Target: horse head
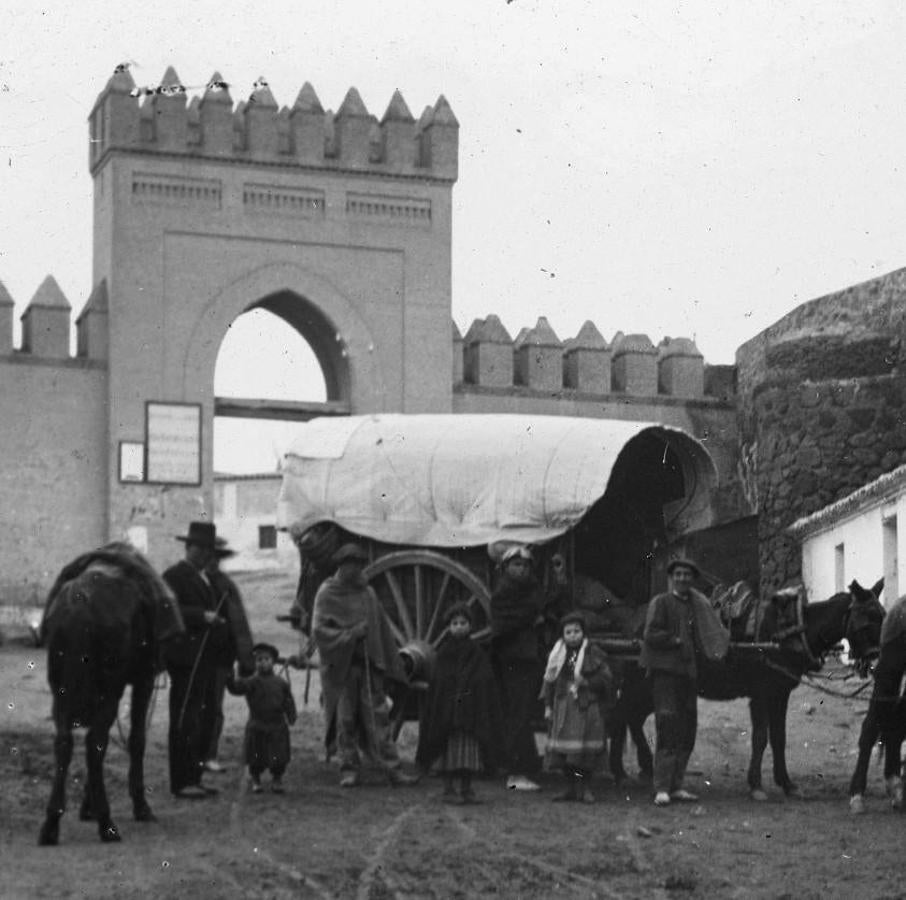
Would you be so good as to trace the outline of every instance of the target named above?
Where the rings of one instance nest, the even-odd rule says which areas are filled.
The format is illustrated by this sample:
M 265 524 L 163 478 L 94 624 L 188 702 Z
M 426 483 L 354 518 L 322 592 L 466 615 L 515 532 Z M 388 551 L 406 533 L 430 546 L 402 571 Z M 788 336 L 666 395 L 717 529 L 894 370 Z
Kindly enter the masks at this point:
M 880 634 L 885 611 L 879 599 L 884 583 L 883 577 L 870 589 L 863 588 L 855 578 L 849 586 L 849 592 L 851 599 L 845 636 L 857 671 L 862 677 L 866 677 L 880 653 Z

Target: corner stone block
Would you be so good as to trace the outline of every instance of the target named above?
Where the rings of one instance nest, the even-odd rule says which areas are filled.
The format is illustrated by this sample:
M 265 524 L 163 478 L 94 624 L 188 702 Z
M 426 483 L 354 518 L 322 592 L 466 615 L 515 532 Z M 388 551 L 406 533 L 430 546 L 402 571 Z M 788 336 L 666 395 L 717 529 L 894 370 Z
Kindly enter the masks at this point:
M 271 159 L 277 156 L 279 148 L 278 121 L 278 105 L 264 79 L 260 77 L 255 88 L 250 96 L 244 111 L 245 119 L 246 147 L 252 157 L 258 159 Z
M 614 390 L 637 396 L 656 396 L 658 392 L 658 352 L 646 334 L 629 334 L 621 337 L 615 344 L 612 357 L 612 369 Z
M 233 121 L 232 100 L 228 87 L 219 72 L 215 72 L 210 79 L 199 105 L 199 117 L 201 129 L 201 142 L 205 155 L 227 157 L 233 154 Z
M 11 354 L 13 349 L 13 327 L 14 301 L 1 281 L 0 284 L 0 356 Z
M 704 360 L 693 341 L 687 338 L 664 339 L 658 349 L 658 384 L 661 392 L 673 396 L 689 399 L 702 397 L 704 393 Z
M 434 176 L 456 180 L 458 173 L 459 124 L 446 98 L 441 95 L 435 105 L 429 121 L 425 122 L 422 141 L 423 163 L 430 167 Z
M 590 349 L 579 347 L 573 347 L 564 355 L 564 386 L 586 393 L 606 394 L 611 392 L 611 351 L 607 349 Z
M 453 385 L 462 384 L 464 376 L 464 343 L 463 338 L 455 322 L 452 322 L 452 329 L 453 356 L 452 379 Z
M 369 113 L 356 89 L 351 86 L 334 119 L 335 134 L 340 161 L 343 167 L 355 169 L 366 169 L 370 166 L 371 133 L 374 117 Z
M 312 164 L 323 163 L 325 146 L 325 113 L 315 90 L 309 82 L 305 82 L 298 95 L 290 113 L 290 126 L 295 156 L 300 162 Z
M 517 338 L 514 359 L 515 370 L 514 379 L 516 383 L 538 390 L 549 391 L 560 391 L 563 386 L 563 345 L 545 318 L 541 317 L 533 329 L 525 331 Z
M 155 138 L 158 149 L 185 152 L 187 148 L 188 132 L 187 98 L 185 89 L 174 69 L 170 66 L 165 73 L 160 85 L 160 92 L 151 97 L 151 108 Z
M 108 329 L 108 302 L 106 280 L 102 280 L 93 291 L 76 321 L 77 337 L 77 356 L 102 360 L 108 359 L 109 336 Z
M 383 139 L 383 158 L 389 170 L 396 172 L 410 172 L 415 168 L 416 158 L 416 122 L 398 89 L 394 94 L 380 123 Z
M 513 342 L 497 315 L 490 315 L 484 320 L 475 320 L 465 337 L 464 374 L 465 381 L 472 384 L 495 387 L 511 387 L 513 383 Z
M 22 350 L 36 356 L 54 358 L 69 358 L 69 339 L 71 306 L 52 276 L 48 276 L 39 287 L 22 316 Z
M 606 394 L 611 392 L 612 367 L 611 362 L 611 350 L 606 341 L 596 327 L 591 321 L 586 321 L 575 338 L 567 342 L 563 358 L 563 374 L 565 387 L 587 393 Z

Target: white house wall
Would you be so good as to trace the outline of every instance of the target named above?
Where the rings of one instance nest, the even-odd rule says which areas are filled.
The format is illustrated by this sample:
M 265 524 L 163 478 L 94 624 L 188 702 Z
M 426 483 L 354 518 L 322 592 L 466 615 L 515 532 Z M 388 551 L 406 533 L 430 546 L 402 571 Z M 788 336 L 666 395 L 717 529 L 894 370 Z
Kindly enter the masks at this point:
M 884 574 L 890 582 L 890 572 L 885 573 L 883 522 L 895 516 L 897 524 L 896 585 L 887 584 L 881 599 L 888 608 L 906 588 L 906 490 L 897 497 L 873 503 L 858 513 L 804 539 L 802 546 L 802 561 L 803 579 L 809 598 L 814 601 L 828 598 L 856 578 L 865 587 L 873 585 Z M 843 544 L 843 561 L 842 584 L 837 584 L 836 548 Z

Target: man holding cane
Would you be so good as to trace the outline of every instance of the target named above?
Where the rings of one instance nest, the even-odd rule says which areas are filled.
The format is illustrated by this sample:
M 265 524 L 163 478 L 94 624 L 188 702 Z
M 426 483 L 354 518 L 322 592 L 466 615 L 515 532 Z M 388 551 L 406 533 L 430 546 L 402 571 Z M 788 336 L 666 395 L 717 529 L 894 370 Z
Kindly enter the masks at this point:
M 162 576 L 176 595 L 187 631 L 169 644 L 166 653 L 166 665 L 170 680 L 169 707 L 169 760 L 171 793 L 177 799 L 203 799 L 218 792 L 201 784 L 206 751 L 213 733 L 217 708 L 216 687 L 216 665 L 219 649 L 229 639 L 226 620 L 220 607 L 221 598 L 217 597 L 205 569 L 216 550 L 216 527 L 210 522 L 191 522 L 187 534 L 176 538 L 185 544 L 185 558 L 165 571 Z

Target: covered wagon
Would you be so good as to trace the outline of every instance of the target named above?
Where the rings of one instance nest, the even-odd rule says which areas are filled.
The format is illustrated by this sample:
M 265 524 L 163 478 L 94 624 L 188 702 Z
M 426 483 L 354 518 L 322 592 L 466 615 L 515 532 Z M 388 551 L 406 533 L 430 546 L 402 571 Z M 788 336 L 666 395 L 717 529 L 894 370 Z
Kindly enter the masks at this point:
M 657 555 L 688 532 L 710 526 L 717 476 L 713 461 L 701 442 L 680 430 L 655 423 L 550 416 L 381 414 L 377 415 L 316 419 L 304 425 L 286 454 L 278 511 L 278 524 L 291 532 L 302 554 L 299 606 L 309 610 L 332 548 L 352 536 L 367 548 L 370 560 L 365 572 L 376 591 L 400 646 L 420 641 L 436 645 L 442 637 L 445 610 L 458 601 L 473 606 L 478 639 L 489 634 L 489 601 L 502 551 L 515 543 L 533 545 L 539 577 L 545 579 L 554 553 L 565 559 L 575 606 L 618 598 L 629 605 L 644 603 L 650 597 L 652 564 Z

